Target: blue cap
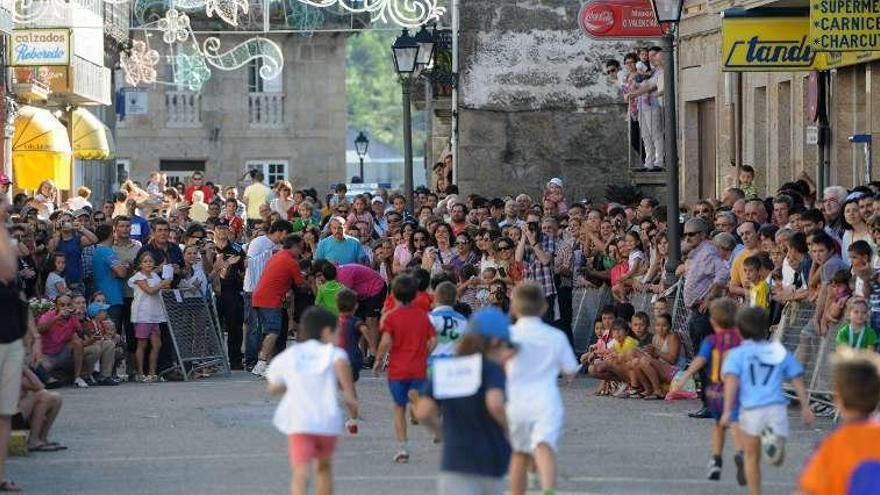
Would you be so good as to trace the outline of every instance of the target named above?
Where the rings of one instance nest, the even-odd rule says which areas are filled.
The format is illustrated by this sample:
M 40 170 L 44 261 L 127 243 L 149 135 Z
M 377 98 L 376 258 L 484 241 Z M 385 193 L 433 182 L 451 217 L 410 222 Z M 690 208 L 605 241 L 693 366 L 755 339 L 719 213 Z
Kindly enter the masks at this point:
M 99 312 L 108 310 L 110 307 L 109 305 L 95 302 L 90 304 L 87 309 L 89 317 L 94 318 Z
M 510 319 L 506 314 L 497 308 L 493 307 L 483 308 L 473 313 L 469 321 L 468 331 L 490 338 L 497 338 L 503 340 L 510 341 Z

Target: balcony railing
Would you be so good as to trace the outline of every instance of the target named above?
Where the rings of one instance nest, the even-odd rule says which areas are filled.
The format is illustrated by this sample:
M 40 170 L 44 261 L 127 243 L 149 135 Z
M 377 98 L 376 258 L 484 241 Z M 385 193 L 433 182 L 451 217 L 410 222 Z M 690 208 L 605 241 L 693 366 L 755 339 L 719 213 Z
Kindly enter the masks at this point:
M 166 112 L 167 116 L 166 123 L 167 127 L 201 127 L 201 117 L 200 94 L 186 91 L 169 91 L 165 93 Z
M 284 105 L 285 95 L 282 93 L 269 93 L 253 92 L 248 94 L 249 100 L 248 104 L 249 112 L 249 124 L 253 127 L 281 127 L 284 123 Z

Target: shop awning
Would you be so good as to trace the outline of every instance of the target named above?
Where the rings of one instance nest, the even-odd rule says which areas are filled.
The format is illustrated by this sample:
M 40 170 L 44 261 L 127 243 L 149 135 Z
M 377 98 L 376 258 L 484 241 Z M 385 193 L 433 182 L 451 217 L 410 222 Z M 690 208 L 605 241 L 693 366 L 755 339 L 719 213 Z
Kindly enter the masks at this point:
M 112 149 L 112 139 L 109 128 L 100 121 L 94 114 L 83 108 L 77 108 L 72 113 L 72 147 L 75 158 L 87 160 L 103 160 L 111 157 Z
M 70 189 L 71 179 L 71 147 L 65 126 L 47 110 L 25 105 L 19 111 L 15 119 L 15 129 L 12 146 L 12 156 L 14 181 L 16 188 L 36 190 L 42 181 L 50 178 L 59 189 Z

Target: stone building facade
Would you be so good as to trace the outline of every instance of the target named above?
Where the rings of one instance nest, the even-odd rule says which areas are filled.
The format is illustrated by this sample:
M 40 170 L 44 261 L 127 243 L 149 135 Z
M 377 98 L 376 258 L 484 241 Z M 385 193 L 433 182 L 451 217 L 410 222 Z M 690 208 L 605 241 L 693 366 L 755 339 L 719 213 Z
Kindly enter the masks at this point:
M 607 184 L 628 183 L 626 128 L 623 102 L 604 74 L 604 61 L 609 58 L 621 59 L 635 44 L 592 40 L 580 30 L 577 18 L 581 3 L 561 0 L 528 0 L 517 2 L 499 2 L 488 0 L 471 0 L 460 5 L 460 68 L 458 120 L 458 183 L 462 191 L 496 195 L 524 192 L 539 194 L 548 179 L 557 176 L 564 179 L 569 197 L 601 197 Z
M 214 69 L 211 78 L 198 94 L 171 86 L 155 85 L 147 90 L 148 113 L 141 116 L 127 116 L 117 124 L 118 166 L 128 167 L 130 176 L 137 180 L 145 180 L 150 172 L 159 170 L 169 175 L 170 181 L 184 180 L 196 170 L 205 172 L 206 179 L 224 185 L 240 184 L 242 176 L 249 170 L 255 168 L 263 170 L 270 182 L 282 178 L 295 179 L 297 187 L 314 187 L 319 191 L 326 191 L 330 185 L 345 180 L 346 91 L 345 86 L 345 35 L 336 33 L 316 33 L 310 37 L 287 34 L 268 35 L 282 47 L 285 63 L 282 74 L 267 82 L 256 77 L 260 64 L 254 61 L 239 69 L 227 72 Z M 243 36 L 222 36 L 222 46 L 231 46 L 243 40 Z
M 737 139 L 733 120 L 736 98 L 736 75 L 721 72 L 721 11 L 731 8 L 809 7 L 807 0 L 789 1 L 756 0 L 746 1 L 687 0 L 682 18 L 678 54 L 679 151 L 682 170 L 680 185 L 683 201 L 717 196 L 724 188 L 735 184 L 735 155 Z M 756 168 L 756 183 L 760 193 L 771 194 L 782 184 L 804 172 L 816 181 L 820 157 L 817 144 L 807 144 L 807 127 L 814 125 L 808 116 L 808 72 L 751 72 L 742 74 L 742 112 L 741 137 L 742 163 Z M 871 75 L 880 70 L 880 62 L 870 62 L 830 70 L 832 93 L 830 100 L 831 156 L 828 183 L 850 187 L 864 181 L 864 152 L 848 141 L 850 135 L 864 133 L 876 136 L 880 130 L 880 78 Z M 880 160 L 875 152 L 873 170 L 877 172 Z

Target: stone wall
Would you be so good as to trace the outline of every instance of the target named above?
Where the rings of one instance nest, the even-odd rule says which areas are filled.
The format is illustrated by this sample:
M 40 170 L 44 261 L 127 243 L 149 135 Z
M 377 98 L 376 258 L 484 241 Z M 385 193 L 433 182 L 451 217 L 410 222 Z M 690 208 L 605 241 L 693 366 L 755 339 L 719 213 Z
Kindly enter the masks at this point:
M 628 182 L 624 106 L 615 89 L 604 76 L 604 61 L 609 58 L 622 59 L 622 55 L 633 48 L 635 44 L 591 40 L 579 28 L 577 18 L 581 3 L 561 0 L 527 0 L 514 3 L 485 0 L 461 2 L 459 140 L 458 182 L 462 191 L 496 195 L 523 192 L 538 194 L 548 179 L 557 176 L 564 178 L 569 197 L 602 197 L 606 185 Z

